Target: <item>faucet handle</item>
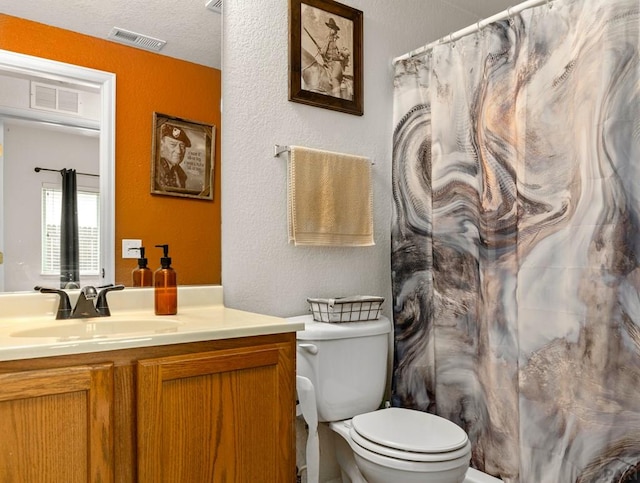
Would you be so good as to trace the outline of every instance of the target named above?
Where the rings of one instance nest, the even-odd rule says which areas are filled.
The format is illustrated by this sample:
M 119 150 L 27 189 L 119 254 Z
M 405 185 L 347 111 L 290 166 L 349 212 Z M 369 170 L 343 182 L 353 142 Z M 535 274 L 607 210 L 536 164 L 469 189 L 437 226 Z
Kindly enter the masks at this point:
M 56 315 L 56 319 L 66 319 L 70 318 L 71 312 L 72 310 L 68 294 L 64 290 L 48 288 L 44 287 L 37 286 L 33 289 L 43 293 L 54 293 L 58 294 L 60 298 L 58 307 Z
M 122 290 L 126 287 L 123 285 L 107 285 L 109 286 L 102 287 L 98 294 L 96 302 L 96 309 L 101 316 L 110 316 L 110 310 L 107 301 L 106 294 L 111 291 L 117 291 Z

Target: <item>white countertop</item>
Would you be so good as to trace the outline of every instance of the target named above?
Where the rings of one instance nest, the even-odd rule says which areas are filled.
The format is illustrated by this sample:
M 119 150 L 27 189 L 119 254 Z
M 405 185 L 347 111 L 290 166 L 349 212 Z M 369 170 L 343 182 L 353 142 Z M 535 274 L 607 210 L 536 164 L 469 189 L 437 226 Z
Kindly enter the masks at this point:
M 111 292 L 107 296 L 112 315 L 107 317 L 55 320 L 58 296 L 46 294 L 12 294 L 0 295 L 0 361 L 105 351 L 121 349 L 292 332 L 304 329 L 304 323 L 281 318 L 227 308 L 222 304 L 222 286 L 191 286 L 179 287 L 177 315 L 155 316 L 153 306 L 153 289 L 128 289 L 118 292 Z

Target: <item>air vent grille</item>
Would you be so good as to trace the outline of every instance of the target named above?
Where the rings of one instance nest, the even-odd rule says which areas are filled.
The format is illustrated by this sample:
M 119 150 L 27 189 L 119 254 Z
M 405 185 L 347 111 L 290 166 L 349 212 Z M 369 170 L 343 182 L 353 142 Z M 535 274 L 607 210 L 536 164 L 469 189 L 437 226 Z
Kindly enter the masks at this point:
M 79 96 L 77 92 L 73 92 L 64 90 L 58 90 L 58 109 L 62 111 L 75 113 L 79 113 Z
M 206 3 L 206 7 L 211 10 L 218 13 L 221 13 L 223 4 L 223 0 L 208 0 Z
M 33 97 L 32 107 L 37 107 L 49 110 L 53 110 L 57 109 L 57 89 L 36 84 L 33 85 L 35 95 Z
M 69 114 L 79 114 L 80 108 L 80 92 L 75 90 L 65 89 L 58 87 L 35 82 L 31 82 L 31 100 L 30 104 L 31 108 L 51 111 L 62 112 Z
M 117 41 L 121 43 L 151 51 L 160 51 L 166 43 L 166 41 L 141 34 L 116 27 L 114 27 L 109 34 L 107 38 Z

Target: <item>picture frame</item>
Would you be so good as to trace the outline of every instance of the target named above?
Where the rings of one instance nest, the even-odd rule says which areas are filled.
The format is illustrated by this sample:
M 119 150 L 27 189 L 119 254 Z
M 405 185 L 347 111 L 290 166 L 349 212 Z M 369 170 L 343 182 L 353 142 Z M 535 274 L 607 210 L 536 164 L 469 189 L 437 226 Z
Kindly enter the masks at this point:
M 162 195 L 209 200 L 213 200 L 213 178 L 215 162 L 215 133 L 216 127 L 213 125 L 154 112 L 153 119 L 152 153 L 151 166 L 151 193 L 155 195 Z
M 289 0 L 289 100 L 300 103 L 360 116 L 364 114 L 363 103 L 363 12 L 331 0 Z

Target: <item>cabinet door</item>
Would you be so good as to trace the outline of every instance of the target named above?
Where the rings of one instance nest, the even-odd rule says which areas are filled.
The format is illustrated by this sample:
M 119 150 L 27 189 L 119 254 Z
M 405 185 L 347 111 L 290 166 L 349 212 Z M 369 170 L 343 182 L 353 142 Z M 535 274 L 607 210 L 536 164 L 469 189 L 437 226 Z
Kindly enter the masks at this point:
M 213 482 L 282 483 L 295 481 L 293 422 L 295 409 L 293 388 L 294 372 L 294 357 L 288 344 L 268 344 L 262 346 L 238 348 L 140 361 L 138 365 L 138 458 L 140 482 Z
M 0 482 L 23 483 L 46 482 L 79 483 L 113 482 L 113 447 L 112 424 L 113 374 L 111 363 L 54 369 L 38 370 L 0 374 Z

